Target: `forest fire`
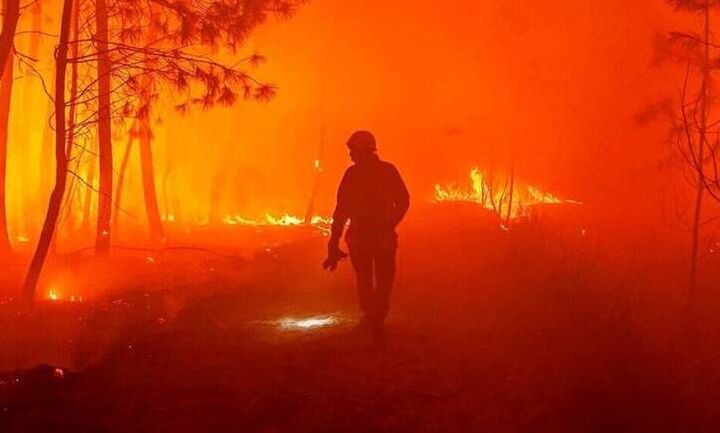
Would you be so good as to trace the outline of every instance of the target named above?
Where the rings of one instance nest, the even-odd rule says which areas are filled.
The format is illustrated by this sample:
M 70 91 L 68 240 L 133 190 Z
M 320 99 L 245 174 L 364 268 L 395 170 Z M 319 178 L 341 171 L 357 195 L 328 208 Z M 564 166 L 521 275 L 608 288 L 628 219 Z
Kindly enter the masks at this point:
M 485 172 L 477 168 L 472 168 L 470 175 L 471 184 L 470 188 L 459 186 L 455 184 L 435 184 L 435 202 L 467 202 L 477 204 L 495 213 L 500 217 L 507 220 L 512 220 L 527 216 L 533 207 L 541 204 L 552 205 L 565 203 L 578 205 L 583 203 L 575 200 L 563 200 L 534 186 L 524 185 L 514 180 L 514 173 L 506 177 L 502 186 Z
M 249 432 L 482 433 L 716 433 L 720 421 L 720 0 L 612 0 L 608 1 L 408 0 L 2 0 L 0 44 L 0 433 Z

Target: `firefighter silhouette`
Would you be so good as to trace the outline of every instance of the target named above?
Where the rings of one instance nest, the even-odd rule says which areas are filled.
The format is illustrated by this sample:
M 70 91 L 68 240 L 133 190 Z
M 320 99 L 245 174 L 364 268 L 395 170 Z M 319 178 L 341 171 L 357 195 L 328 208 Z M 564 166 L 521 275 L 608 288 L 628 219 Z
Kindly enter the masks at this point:
M 409 207 L 409 193 L 396 167 L 380 159 L 377 154 L 375 137 L 369 131 L 356 131 L 347 142 L 350 156 L 354 164 L 346 170 L 337 192 L 337 203 L 333 216 L 332 230 L 328 245 L 328 256 L 322 266 L 329 271 L 336 270 L 338 262 L 348 256 L 340 248 L 340 243 L 346 223 L 350 221 L 346 236 L 350 259 L 356 275 L 359 304 L 363 314 L 360 327 L 370 329 L 377 343 L 385 344 L 384 322 L 389 310 L 389 303 L 396 271 L 397 227 L 404 217 Z

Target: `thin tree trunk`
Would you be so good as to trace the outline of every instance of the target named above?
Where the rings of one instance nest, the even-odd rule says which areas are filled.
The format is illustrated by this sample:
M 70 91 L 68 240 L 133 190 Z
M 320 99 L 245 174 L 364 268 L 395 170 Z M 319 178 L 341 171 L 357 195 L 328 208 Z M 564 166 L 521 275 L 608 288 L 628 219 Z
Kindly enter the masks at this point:
M 40 161 L 32 161 L 32 165 L 39 166 L 39 182 L 38 189 L 42 198 L 49 193 L 53 186 L 52 171 L 52 159 L 54 135 L 54 129 L 51 124 L 51 120 L 54 114 L 54 104 L 51 98 L 47 98 L 41 139 L 40 148 Z M 34 31 L 31 35 L 29 54 L 32 58 L 39 58 L 41 50 L 42 33 L 43 1 L 38 1 L 33 7 L 32 27 Z M 36 79 L 26 80 L 28 93 L 32 96 L 33 89 L 37 86 Z M 49 89 L 51 95 L 55 90 Z
M 511 167 L 510 178 L 509 193 L 507 211 L 505 222 L 505 225 L 508 226 L 512 216 L 513 204 L 514 187 L 515 173 L 515 165 L 513 160 Z
M 702 203 L 705 191 L 704 156 L 704 149 L 706 145 L 707 136 L 708 90 L 710 75 L 710 55 L 709 51 L 710 23 L 710 13 L 709 6 L 706 6 L 704 12 L 704 35 L 705 49 L 702 70 L 703 75 L 702 79 L 700 99 L 700 107 L 701 113 L 700 117 L 699 140 L 697 155 L 697 188 L 693 213 L 692 238 L 690 262 L 689 301 L 690 305 L 694 306 L 696 300 L 696 296 L 699 247 L 701 232 Z
M 227 168 L 223 166 L 222 161 L 216 168 L 216 172 L 212 182 L 210 193 L 210 197 L 208 219 L 208 223 L 211 225 L 218 225 L 223 222 L 220 215 L 221 205 L 221 201 L 226 182 L 227 172 Z
M 68 128 L 66 148 L 66 157 L 68 161 L 72 160 L 73 149 L 75 141 L 75 134 L 77 110 L 78 82 L 78 62 L 72 62 L 71 67 L 71 79 L 69 105 Z M 70 54 L 70 58 L 77 58 L 79 51 L 79 44 L 78 40 L 79 34 L 79 1 L 73 1 L 72 19 L 72 29 L 71 42 L 69 46 Z M 66 204 L 66 211 L 68 218 L 70 227 L 74 229 L 77 215 L 73 210 L 72 205 L 72 200 L 68 200 Z
M 78 81 L 78 62 L 74 61 L 71 65 L 71 80 L 68 125 L 68 140 L 66 148 L 66 153 L 68 160 L 70 160 L 75 140 L 76 117 L 77 111 Z M 79 18 L 79 1 L 73 1 L 72 18 L 72 41 L 69 46 L 71 58 L 77 58 L 79 53 L 79 44 L 78 40 L 80 32 Z
M 94 199 L 97 195 L 91 186 L 94 186 L 96 173 L 96 160 L 92 158 L 89 162 L 90 166 L 89 165 L 86 182 L 89 186 L 87 187 L 83 202 L 83 215 L 82 232 L 90 234 L 92 230 L 91 220 L 92 208 L 92 204 Z
M 7 147 L 9 117 L 13 75 L 13 48 L 19 13 L 19 0 L 3 0 L 3 22 L 0 34 L 0 64 L 3 70 L 0 94 L 0 190 L 0 242 L 0 251 L 10 252 L 10 246 L 7 226 L 6 181 Z
M 66 155 L 66 143 L 65 92 L 65 80 L 67 65 L 67 55 L 72 13 L 72 0 L 65 0 L 63 6 L 60 36 L 56 54 L 55 101 L 55 116 L 56 120 L 55 147 L 56 168 L 55 185 L 50 197 L 47 212 L 38 243 L 27 273 L 23 289 L 23 298 L 30 303 L 34 300 L 37 285 L 55 230 L 64 196 L 67 178 L 68 161 Z
M 324 154 L 325 138 L 325 131 L 324 116 L 320 132 L 320 141 L 317 156 L 314 162 L 314 174 L 312 187 L 308 205 L 306 209 L 304 221 L 306 225 L 311 223 L 315 212 L 314 208 L 315 206 L 315 202 L 320 183 L 322 171 L 322 162 Z
M 14 200 L 13 206 L 15 213 L 21 216 L 13 222 L 13 228 L 16 236 L 28 236 L 31 232 L 30 227 L 35 225 L 30 223 L 31 218 L 28 212 L 28 205 L 35 204 L 33 199 L 38 196 L 35 186 L 35 179 L 27 182 L 24 178 L 22 182 L 17 182 L 13 185 L 18 199 Z M 24 151 L 17 153 L 14 165 L 16 173 L 33 173 L 38 170 L 38 164 L 44 164 L 38 160 L 30 161 L 32 156 L 31 147 L 35 146 L 35 139 L 38 138 L 33 131 L 36 128 L 24 128 L 22 137 L 14 137 L 13 142 L 17 142 Z M 41 112 L 36 108 L 37 77 L 32 74 L 25 74 L 19 94 L 23 97 L 15 102 L 20 106 L 14 107 L 22 112 Z M 38 1 L 30 7 L 32 15 L 31 28 L 35 31 L 29 35 L 29 42 L 26 54 L 35 59 L 39 58 L 41 40 L 42 36 L 39 32 L 41 28 L 42 1 Z M 47 116 L 38 119 L 37 124 L 44 128 L 47 123 Z M 48 101 L 52 98 L 43 98 L 42 101 Z M 50 110 L 42 114 L 53 114 Z M 47 96 L 43 90 L 43 97 Z M 48 159 L 52 155 L 47 155 Z
M 32 163 L 34 165 L 39 165 L 39 182 L 38 189 L 42 197 L 52 189 L 52 184 L 53 180 L 51 175 L 52 171 L 52 156 L 54 149 L 53 143 L 54 139 L 54 127 L 50 124 L 55 109 L 53 101 L 48 98 L 43 119 L 45 120 L 42 135 L 40 147 L 40 160 Z M 54 93 L 54 89 L 50 89 L 50 93 Z
M 12 53 L 19 15 L 19 0 L 5 0 L 3 10 L 3 21 L 2 30 L 0 33 L 0 65 L 5 65 Z
M 13 56 L 10 56 L 5 63 L 0 84 L 0 253 L 5 254 L 12 253 L 9 237 L 7 219 L 6 188 L 9 120 L 13 81 Z
M 147 109 L 142 111 L 139 121 L 139 144 L 141 159 L 141 166 L 143 187 L 146 211 L 148 220 L 151 239 L 154 241 L 159 241 L 163 240 L 165 236 L 158 205 L 157 193 L 155 183 L 154 166 L 152 152 L 152 131 L 150 123 L 150 109 L 151 103 L 148 97 L 147 104 Z
M 112 189 L 113 177 L 112 166 L 113 162 L 112 151 L 111 118 L 111 64 L 108 52 L 108 9 L 106 0 L 96 0 L 96 43 L 98 51 L 98 122 L 99 162 L 99 192 L 98 215 L 96 237 L 96 254 L 103 257 L 109 253 L 111 238 L 112 199 L 113 193 Z
M 153 242 L 158 242 L 164 240 L 165 236 L 163 225 L 159 209 L 155 177 L 152 144 L 154 139 L 151 122 L 152 116 L 153 80 L 151 76 L 145 74 L 141 104 L 141 109 L 139 113 L 139 145 L 141 161 L 141 171 L 145 205 L 150 237 Z M 148 46 L 152 44 L 157 36 L 152 25 L 147 35 Z M 154 65 L 149 62 L 146 57 L 145 66 L 148 70 L 152 70 Z M 154 15 L 154 7 L 150 5 L 150 14 Z
M 114 207 L 113 226 L 113 231 L 117 237 L 119 233 L 120 210 L 122 205 L 122 194 L 124 189 L 126 172 L 133 143 L 137 135 L 137 122 L 134 121 L 129 131 L 128 138 L 118 175 L 118 179 L 115 194 L 116 202 Z
M 222 204 L 222 200 L 225 194 L 228 181 L 229 172 L 227 168 L 229 163 L 235 160 L 237 146 L 232 145 L 230 146 L 221 146 L 220 155 L 215 158 L 214 165 L 215 171 L 210 190 L 210 195 L 208 217 L 208 223 L 211 225 L 220 225 L 223 221 L 221 216 Z M 234 131 L 226 128 L 223 133 L 223 139 L 224 143 L 232 143 L 235 139 Z M 225 112 L 225 122 L 229 123 L 233 121 L 231 118 L 232 112 Z M 164 202 L 167 209 L 167 197 Z

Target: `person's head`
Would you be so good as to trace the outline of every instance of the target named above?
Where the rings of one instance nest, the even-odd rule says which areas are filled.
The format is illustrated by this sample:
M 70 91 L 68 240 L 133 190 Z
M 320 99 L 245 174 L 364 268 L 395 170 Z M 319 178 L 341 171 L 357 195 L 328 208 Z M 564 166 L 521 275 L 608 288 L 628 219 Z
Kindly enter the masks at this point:
M 356 163 L 361 163 L 375 157 L 377 150 L 375 137 L 368 131 L 361 130 L 353 133 L 346 143 L 349 149 L 351 159 Z

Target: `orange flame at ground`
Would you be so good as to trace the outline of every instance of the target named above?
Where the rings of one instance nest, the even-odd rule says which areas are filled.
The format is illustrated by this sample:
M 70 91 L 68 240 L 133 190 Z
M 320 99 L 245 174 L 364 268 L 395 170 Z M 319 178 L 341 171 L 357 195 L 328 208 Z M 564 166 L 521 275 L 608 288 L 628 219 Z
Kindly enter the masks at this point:
M 247 219 L 239 215 L 226 215 L 223 219 L 223 223 L 227 225 L 266 226 L 296 226 L 309 225 L 319 230 L 325 235 L 329 234 L 329 228 L 332 223 L 331 217 L 316 215 L 307 224 L 304 218 L 292 215 L 287 213 L 280 216 L 275 216 L 271 214 L 266 214 L 263 219 L 258 220 L 252 219 Z
M 46 300 L 50 302 L 57 303 L 67 302 L 74 303 L 79 303 L 83 302 L 83 296 L 70 295 L 69 298 L 67 295 L 63 295 L 60 291 L 55 288 L 50 288 L 45 297 Z
M 478 204 L 487 209 L 496 213 L 501 217 L 511 219 L 516 219 L 527 215 L 531 207 L 540 204 L 560 204 L 565 203 L 580 204 L 582 203 L 574 200 L 563 200 L 534 186 L 524 186 L 506 179 L 503 185 L 494 183 L 492 179 L 484 172 L 477 168 L 472 168 L 470 175 L 472 186 L 470 190 L 461 188 L 454 184 L 435 184 L 435 202 L 469 202 Z

